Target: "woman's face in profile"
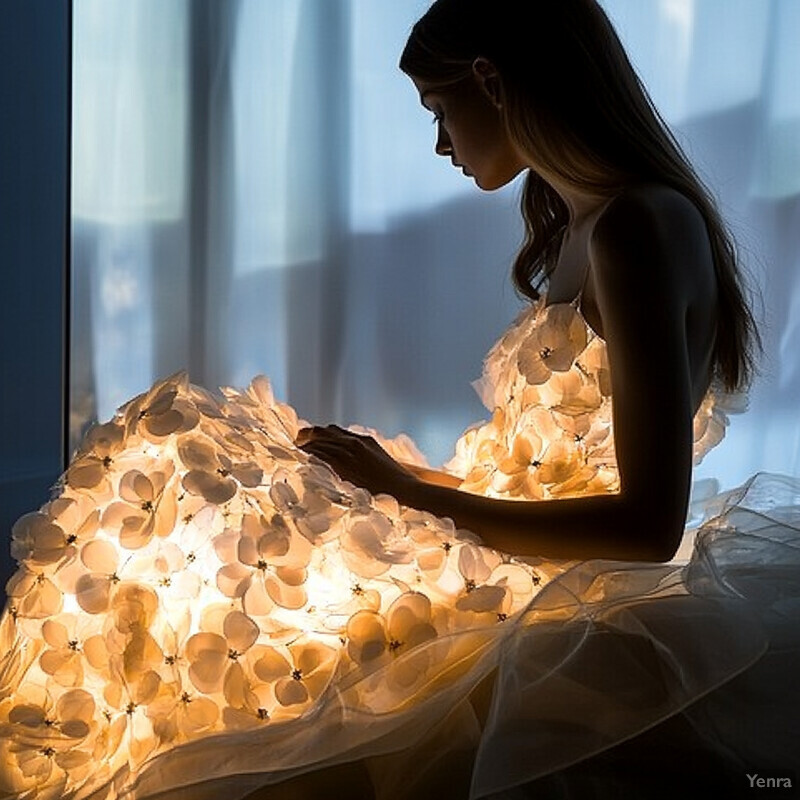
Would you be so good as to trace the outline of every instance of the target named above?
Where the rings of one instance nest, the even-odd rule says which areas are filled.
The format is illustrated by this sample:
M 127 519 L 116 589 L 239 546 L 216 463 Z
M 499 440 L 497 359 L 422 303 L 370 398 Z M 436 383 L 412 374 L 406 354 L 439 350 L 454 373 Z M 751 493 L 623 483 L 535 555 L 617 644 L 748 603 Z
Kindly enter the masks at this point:
M 418 78 L 410 77 L 419 92 L 422 105 L 433 113 L 437 128 L 435 153 L 449 158 L 454 166 L 461 168 L 464 174 L 473 178 L 480 188 L 489 191 L 506 185 L 527 166 L 509 138 L 499 109 L 484 87 L 479 76 L 472 74 L 458 83 L 444 88 Z

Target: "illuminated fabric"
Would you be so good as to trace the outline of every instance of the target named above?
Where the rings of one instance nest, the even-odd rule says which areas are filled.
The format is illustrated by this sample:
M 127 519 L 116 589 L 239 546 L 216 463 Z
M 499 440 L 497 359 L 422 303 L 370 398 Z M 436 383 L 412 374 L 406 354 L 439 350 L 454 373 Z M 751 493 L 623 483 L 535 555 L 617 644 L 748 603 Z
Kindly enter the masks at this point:
M 284 770 L 305 771 L 342 760 L 394 751 L 421 736 L 419 730 L 462 702 L 481 679 L 497 667 L 497 703 L 476 763 L 496 763 L 498 748 L 536 747 L 520 737 L 513 713 L 535 709 L 540 725 L 555 694 L 545 678 L 565 656 L 546 645 L 553 633 L 601 624 L 629 633 L 638 629 L 618 610 L 648 598 L 691 603 L 692 614 L 678 626 L 682 634 L 712 628 L 726 655 L 701 651 L 668 637 L 659 644 L 678 660 L 681 691 L 663 691 L 663 678 L 633 669 L 640 692 L 665 695 L 646 713 L 612 723 L 604 736 L 624 738 L 722 682 L 762 653 L 763 636 L 729 616 L 728 605 L 693 597 L 686 574 L 677 566 L 526 564 L 481 546 L 476 538 L 445 521 L 340 481 L 325 465 L 293 446 L 300 423 L 292 409 L 275 401 L 266 378 L 257 378 L 247 390 L 212 395 L 177 374 L 125 405 L 111 422 L 91 429 L 49 504 L 17 521 L 11 549 L 20 566 L 8 585 L 9 604 L 0 623 L 0 756 L 3 791 L 15 798 L 36 787 L 43 798 L 84 797 L 97 790 L 132 798 L 239 773 L 262 773 L 267 784 Z M 523 313 L 489 354 L 479 390 L 494 416 L 462 437 L 450 468 L 470 491 L 523 500 L 616 491 L 609 374 L 604 345 L 570 303 L 545 307 L 543 300 Z M 720 440 L 726 416 L 710 394 L 695 418 L 696 457 Z M 523 774 L 498 778 L 492 768 L 475 771 L 476 793 L 537 775 L 554 761 L 545 756 L 523 758 Z M 402 461 L 420 460 L 413 443 L 403 437 L 383 444 Z M 573 735 L 560 752 L 593 752 L 592 738 Z M 694 576 L 713 572 L 707 552 L 693 562 Z M 546 748 L 550 732 L 539 731 L 536 746 Z M 716 520 L 709 539 L 727 529 Z

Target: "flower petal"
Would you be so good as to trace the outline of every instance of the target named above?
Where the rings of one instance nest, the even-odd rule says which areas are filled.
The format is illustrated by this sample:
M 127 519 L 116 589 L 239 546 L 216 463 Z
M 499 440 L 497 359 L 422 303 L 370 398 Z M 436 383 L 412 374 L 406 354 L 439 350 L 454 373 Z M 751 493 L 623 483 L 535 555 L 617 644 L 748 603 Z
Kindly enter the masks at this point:
M 232 611 L 225 618 L 223 625 L 224 634 L 230 646 L 239 653 L 243 653 L 253 645 L 259 636 L 259 627 L 250 617 L 239 611 Z
M 277 681 L 275 688 L 275 696 L 279 703 L 284 706 L 289 706 L 304 703 L 309 697 L 308 692 L 302 681 L 291 678 L 282 678 Z
M 80 553 L 81 561 L 91 572 L 109 575 L 113 574 L 116 570 L 119 562 L 118 551 L 114 544 L 109 541 L 101 539 L 93 539 L 82 546 Z

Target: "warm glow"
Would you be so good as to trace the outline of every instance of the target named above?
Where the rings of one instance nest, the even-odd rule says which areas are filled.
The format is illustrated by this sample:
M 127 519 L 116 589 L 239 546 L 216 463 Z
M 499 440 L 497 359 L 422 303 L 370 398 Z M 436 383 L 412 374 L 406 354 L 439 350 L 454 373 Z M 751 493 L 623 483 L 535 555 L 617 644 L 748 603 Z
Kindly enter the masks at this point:
M 332 683 L 342 688 L 349 708 L 377 713 L 417 703 L 477 661 L 559 569 L 551 565 L 531 566 L 497 554 L 451 523 L 340 481 L 326 466 L 293 445 L 300 425 L 292 409 L 275 401 L 266 378 L 257 378 L 246 391 L 227 390 L 215 397 L 177 374 L 130 402 L 108 423 L 91 429 L 51 502 L 16 522 L 11 550 L 20 567 L 7 586 L 10 601 L 0 624 L 0 735 L 1 791 L 18 795 L 37 788 L 41 797 L 85 796 L 129 769 L 131 780 L 155 756 L 203 736 L 279 724 L 307 713 Z M 604 343 L 591 333 L 572 305 L 536 306 L 515 324 L 489 355 L 482 390 L 493 420 L 462 436 L 450 470 L 464 478 L 463 489 L 500 497 L 537 498 L 615 491 L 618 484 L 611 431 L 610 383 Z M 696 419 L 697 452 L 720 438 L 725 418 L 710 399 Z M 397 459 L 419 461 L 413 444 L 402 438 L 382 443 Z

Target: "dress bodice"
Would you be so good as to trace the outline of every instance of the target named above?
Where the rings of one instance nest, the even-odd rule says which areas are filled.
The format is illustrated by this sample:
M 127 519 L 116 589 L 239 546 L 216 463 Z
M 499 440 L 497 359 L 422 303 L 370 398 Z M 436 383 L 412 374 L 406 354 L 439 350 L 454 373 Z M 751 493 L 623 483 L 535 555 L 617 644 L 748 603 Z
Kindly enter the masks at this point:
M 482 377 L 474 386 L 493 418 L 468 430 L 458 439 L 455 457 L 446 467 L 463 479 L 462 489 L 495 497 L 522 499 L 542 499 L 613 492 L 619 490 L 619 477 L 614 448 L 611 379 L 605 341 L 586 323 L 577 302 L 548 304 L 544 297 L 523 311 L 486 356 Z M 727 419 L 713 389 L 709 391 L 694 418 L 694 459 L 696 463 L 723 438 Z

